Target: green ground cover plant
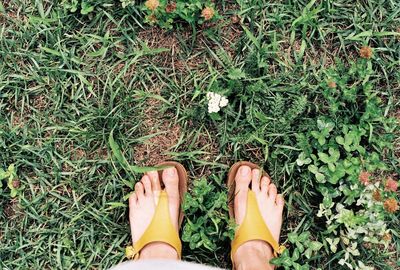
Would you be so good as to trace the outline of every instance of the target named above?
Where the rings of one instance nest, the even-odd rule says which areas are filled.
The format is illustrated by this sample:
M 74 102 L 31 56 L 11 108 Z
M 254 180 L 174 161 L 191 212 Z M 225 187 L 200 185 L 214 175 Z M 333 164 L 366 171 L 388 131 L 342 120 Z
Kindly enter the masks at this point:
M 61 4 L 65 11 L 72 13 L 78 13 L 91 16 L 91 12 L 95 14 L 96 10 L 107 9 L 111 11 L 120 8 L 132 8 L 137 13 L 140 9 L 146 14 L 144 22 L 153 25 L 158 25 L 163 28 L 168 29 L 173 29 L 173 23 L 179 20 L 186 22 L 194 27 L 205 22 L 215 22 L 220 18 L 213 2 L 209 0 L 180 0 L 174 1 L 160 0 L 150 0 L 138 2 L 130 0 L 111 1 L 107 0 L 62 0 Z
M 176 1 L 174 12 L 168 14 L 166 1 L 40 1 L 9 0 L 0 2 L 0 269 L 107 269 L 126 259 L 124 250 L 131 244 L 127 213 L 127 198 L 143 172 L 164 159 L 181 161 L 189 171 L 190 184 L 184 207 L 186 217 L 181 234 L 184 246 L 184 259 L 230 268 L 229 247 L 235 225 L 229 220 L 225 182 L 230 165 L 239 160 L 249 160 L 260 164 L 271 176 L 286 199 L 281 241 L 288 249 L 273 262 L 281 269 L 395 269 L 400 267 L 399 153 L 400 81 L 399 62 L 400 40 L 400 4 L 396 1 L 235 1 Z M 213 8 L 214 15 L 208 21 L 202 12 L 208 7 Z

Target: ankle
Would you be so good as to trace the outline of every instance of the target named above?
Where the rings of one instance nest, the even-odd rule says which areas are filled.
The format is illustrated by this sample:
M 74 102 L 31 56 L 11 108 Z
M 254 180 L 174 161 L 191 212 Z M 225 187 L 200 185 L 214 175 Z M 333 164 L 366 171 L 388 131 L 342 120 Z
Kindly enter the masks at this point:
M 273 258 L 272 248 L 269 245 L 262 241 L 252 241 L 241 245 L 234 256 L 234 262 L 236 269 L 241 270 L 264 269 L 275 269 L 275 267 L 269 264 L 269 260 Z
M 151 243 L 147 245 L 141 250 L 140 255 L 140 259 L 170 259 L 177 260 L 178 256 L 176 250 L 171 246 L 165 243 L 159 242 L 154 242 L 156 243 Z

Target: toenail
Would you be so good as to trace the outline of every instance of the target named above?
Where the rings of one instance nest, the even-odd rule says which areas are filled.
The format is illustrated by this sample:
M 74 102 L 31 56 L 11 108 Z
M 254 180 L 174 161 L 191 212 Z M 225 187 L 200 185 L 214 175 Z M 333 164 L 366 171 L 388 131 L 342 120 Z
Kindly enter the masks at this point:
M 241 176 L 247 176 L 250 172 L 250 168 L 246 166 L 244 166 L 240 168 L 240 172 Z
M 165 171 L 168 176 L 175 176 L 175 169 L 173 168 L 169 168 L 165 170 Z

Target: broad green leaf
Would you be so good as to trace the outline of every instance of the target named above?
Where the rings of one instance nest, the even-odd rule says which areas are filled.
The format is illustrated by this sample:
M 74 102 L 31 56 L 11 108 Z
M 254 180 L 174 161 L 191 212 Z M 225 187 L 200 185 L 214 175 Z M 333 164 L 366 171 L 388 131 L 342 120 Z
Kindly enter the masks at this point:
M 298 249 L 295 249 L 293 253 L 292 258 L 293 261 L 297 261 L 300 257 L 300 253 L 299 253 Z
M 288 238 L 289 242 L 294 243 L 296 242 L 298 237 L 296 233 L 288 233 Z
M 303 243 L 304 242 L 310 237 L 310 232 L 306 231 L 304 232 L 303 232 L 299 235 L 298 240 L 299 241 Z
M 300 253 L 303 253 L 305 249 L 303 244 L 299 242 L 294 243 L 296 244 L 296 246 Z
M 335 139 L 338 144 L 343 145 L 345 144 L 344 138 L 341 136 L 337 136 Z
M 9 177 L 9 173 L 7 170 L 7 172 L 0 168 L 0 180 L 1 180 L 5 179 Z
M 327 164 L 331 162 L 332 162 L 330 158 L 327 154 L 320 152 L 319 151 L 318 156 L 322 162 L 326 163 Z
M 333 253 L 336 253 L 337 249 L 337 246 L 340 240 L 340 238 L 334 238 L 333 240 L 330 238 L 326 238 L 327 243 L 328 242 L 330 249 Z
M 345 144 L 347 145 L 351 145 L 353 142 L 355 138 L 355 135 L 351 132 L 352 133 L 347 133 L 345 136 Z
M 90 3 L 83 1 L 81 4 L 81 13 L 82 15 L 86 15 L 93 11 L 94 9 L 94 5 L 93 7 Z
M 15 189 L 11 189 L 11 190 L 10 194 L 11 198 L 15 198 L 17 195 L 18 191 Z
M 311 134 L 315 139 L 318 139 L 320 137 L 320 133 L 316 131 L 311 131 L 310 135 Z
M 328 122 L 326 125 L 326 130 L 329 132 L 331 132 L 335 126 L 334 123 Z
M 325 144 L 326 143 L 326 139 L 324 137 L 320 137 L 319 139 L 318 137 L 318 142 L 321 146 Z
M 307 248 L 304 253 L 305 257 L 309 259 L 310 259 L 312 255 L 312 251 L 311 248 Z
M 328 163 L 328 168 L 331 172 L 335 172 L 336 168 L 335 164 L 333 163 Z
M 317 241 L 312 241 L 309 246 L 310 249 L 314 251 L 316 251 L 320 250 L 323 245 L 323 244 Z
M 302 266 L 298 263 L 293 263 L 293 265 L 292 265 L 294 270 L 301 270 Z
M 306 159 L 305 155 L 303 151 L 299 156 L 297 160 L 296 161 L 297 165 L 300 166 L 307 165 L 311 163 L 312 161 L 311 159 L 307 157 Z
M 329 209 L 330 208 L 334 205 L 333 201 L 331 197 L 324 197 L 323 200 L 323 205 L 324 207 Z
M 326 182 L 326 180 L 325 175 L 321 173 L 318 173 L 315 175 L 318 182 L 322 183 Z
M 336 162 L 338 161 L 340 157 L 340 153 L 339 151 L 335 149 L 330 147 L 328 150 L 328 151 L 330 155 L 331 162 Z
M 319 173 L 318 168 L 318 167 L 314 165 L 310 165 L 309 164 L 308 169 L 311 173 L 315 174 Z
M 0 4 L 0 14 L 4 14 L 5 12 L 4 6 L 3 5 L 1 1 Z

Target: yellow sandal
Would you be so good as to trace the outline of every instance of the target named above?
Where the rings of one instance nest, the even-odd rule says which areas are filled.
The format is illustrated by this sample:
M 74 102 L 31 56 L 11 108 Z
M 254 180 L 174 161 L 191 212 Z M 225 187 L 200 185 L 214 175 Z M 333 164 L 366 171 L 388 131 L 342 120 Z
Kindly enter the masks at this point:
M 139 259 L 140 251 L 147 245 L 154 242 L 162 242 L 168 244 L 174 248 L 177 252 L 179 259 L 181 258 L 182 244 L 178 233 L 173 225 L 171 220 L 168 202 L 168 196 L 165 190 L 161 190 L 154 216 L 150 224 L 140 239 L 133 244 L 133 247 L 128 247 L 126 251 L 128 258 L 132 258 L 135 260 Z M 180 202 L 183 202 L 184 195 L 187 191 L 187 172 L 181 163 L 169 161 L 171 162 L 164 162 L 156 166 L 159 167 L 175 167 L 177 170 L 179 178 L 179 186 Z M 184 218 L 182 209 L 179 216 L 179 225 L 180 227 Z M 160 178 L 161 180 L 161 171 L 159 171 Z
M 235 237 L 231 244 L 231 259 L 233 263 L 233 256 L 239 247 L 246 242 L 253 240 L 261 240 L 266 242 L 272 247 L 275 257 L 282 253 L 286 247 L 280 246 L 274 238 L 264 221 L 260 212 L 256 198 L 255 193 L 249 189 L 247 201 L 246 213 L 243 222 L 235 232 Z M 229 214 L 231 219 L 234 218 L 234 207 L 235 185 L 235 177 L 239 168 L 244 165 L 249 166 L 252 170 L 260 168 L 256 164 L 244 161 L 241 161 L 234 164 L 229 171 L 227 184 L 229 189 Z M 264 171 L 262 176 L 268 176 Z

